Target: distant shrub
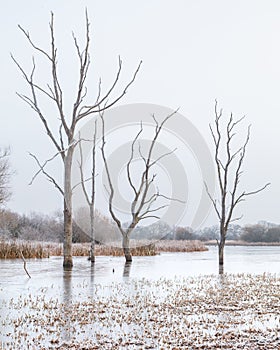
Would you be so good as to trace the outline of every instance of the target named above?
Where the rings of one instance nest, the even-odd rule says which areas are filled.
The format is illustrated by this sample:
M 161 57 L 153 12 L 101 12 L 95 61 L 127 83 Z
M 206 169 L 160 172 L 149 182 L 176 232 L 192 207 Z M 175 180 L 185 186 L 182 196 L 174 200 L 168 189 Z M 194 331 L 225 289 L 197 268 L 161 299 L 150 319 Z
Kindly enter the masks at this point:
M 276 226 L 270 227 L 263 225 L 258 224 L 256 225 L 249 225 L 244 227 L 243 232 L 240 237 L 240 239 L 246 242 L 264 242 L 268 243 L 275 242 L 280 242 L 280 226 Z

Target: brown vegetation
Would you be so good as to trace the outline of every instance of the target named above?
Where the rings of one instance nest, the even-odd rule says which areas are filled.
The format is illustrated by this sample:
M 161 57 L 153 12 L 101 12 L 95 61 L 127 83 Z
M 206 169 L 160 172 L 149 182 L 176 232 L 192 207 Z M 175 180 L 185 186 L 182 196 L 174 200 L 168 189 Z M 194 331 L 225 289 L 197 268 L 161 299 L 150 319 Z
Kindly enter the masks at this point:
M 25 258 L 43 258 L 48 256 L 47 253 L 47 249 L 44 249 L 42 244 L 38 243 L 23 242 L 15 241 L 0 241 L 0 258 L 3 259 L 9 259 L 22 258 L 21 252 Z
M 260 275 L 232 274 L 221 276 L 207 276 L 152 280 L 143 278 L 131 282 L 129 292 L 127 283 L 114 281 L 110 284 L 94 284 L 94 292 L 92 296 L 92 283 L 82 282 L 73 278 L 71 284 L 79 298 L 67 293 L 70 302 L 69 306 L 59 295 L 64 293 L 58 290 L 58 295 L 50 294 L 55 291 L 51 288 L 40 288 L 41 292 L 37 295 L 28 291 L 17 296 L 7 296 L 4 308 L 5 321 L 2 326 L 5 349 L 24 349 L 31 348 L 40 350 L 55 349 L 66 350 L 73 349 L 181 349 L 207 349 L 211 350 L 224 349 L 235 349 L 254 350 L 258 349 L 273 350 L 279 349 L 280 344 L 279 331 L 279 291 L 280 279 L 274 275 L 264 273 Z M 67 319 L 73 321 L 69 326 Z
M 204 244 L 204 243 L 198 240 L 190 240 L 192 241 L 186 240 L 179 240 L 181 241 L 175 240 L 160 240 L 155 243 L 157 252 L 192 252 L 207 251 L 208 249 Z
M 26 241 L 0 241 L 0 259 L 10 259 L 21 258 L 21 252 L 25 258 L 46 258 L 52 256 L 59 256 L 63 255 L 63 247 L 61 243 L 32 242 Z M 158 241 L 154 242 L 142 241 L 133 241 L 131 251 L 134 256 L 153 256 L 162 252 L 184 252 L 205 251 L 209 249 L 200 241 L 169 241 Z M 116 244 L 108 245 L 103 245 L 97 244 L 95 247 L 95 256 L 123 256 L 123 249 Z M 73 256 L 88 256 L 90 249 L 90 243 L 75 243 L 73 246 Z

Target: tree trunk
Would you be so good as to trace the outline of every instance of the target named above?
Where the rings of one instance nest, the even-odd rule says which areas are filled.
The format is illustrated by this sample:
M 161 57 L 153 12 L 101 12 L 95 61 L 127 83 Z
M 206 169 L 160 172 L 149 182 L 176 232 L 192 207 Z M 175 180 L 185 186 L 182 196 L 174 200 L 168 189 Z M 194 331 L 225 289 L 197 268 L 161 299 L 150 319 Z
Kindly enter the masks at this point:
M 219 265 L 223 265 L 224 263 L 224 243 L 221 241 L 219 244 L 219 253 L 218 251 L 219 257 Z
M 90 221 L 91 237 L 91 241 L 90 256 L 90 260 L 93 264 L 95 261 L 95 243 L 94 226 L 94 210 L 93 206 L 90 206 Z
M 130 275 L 131 266 L 131 262 L 127 262 L 126 260 L 124 267 L 123 273 L 123 277 L 129 277 Z
M 64 257 L 63 266 L 65 268 L 72 268 L 73 264 L 72 255 L 72 215 L 68 208 L 66 201 L 64 201 L 64 232 L 63 253 Z
M 126 262 L 132 262 L 132 257 L 130 251 L 130 243 L 129 234 L 123 233 L 123 238 L 122 243 L 123 251 L 125 256 Z
M 224 264 L 224 250 L 226 238 L 226 232 L 224 228 L 221 228 L 220 235 L 220 241 L 218 245 L 218 250 L 219 262 L 219 266 L 223 266 Z
M 63 266 L 65 268 L 72 268 L 73 264 L 72 253 L 72 195 L 71 176 L 72 162 L 73 156 L 74 146 L 70 146 L 65 157 L 64 162 L 64 236 L 63 253 L 64 257 Z

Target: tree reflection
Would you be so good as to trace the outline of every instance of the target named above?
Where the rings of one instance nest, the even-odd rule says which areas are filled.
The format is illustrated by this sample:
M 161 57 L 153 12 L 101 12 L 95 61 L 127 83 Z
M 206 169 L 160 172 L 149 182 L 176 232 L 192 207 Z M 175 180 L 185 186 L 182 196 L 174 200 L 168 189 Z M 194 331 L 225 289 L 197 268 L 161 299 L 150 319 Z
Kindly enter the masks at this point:
M 130 262 L 125 262 L 123 273 L 123 277 L 130 277 L 131 265 L 133 264 Z
M 93 297 L 95 294 L 95 284 L 94 284 L 96 268 L 95 269 L 96 265 L 97 264 L 93 264 L 92 262 L 90 269 L 90 295 Z
M 62 325 L 61 334 L 61 339 L 63 342 L 67 342 L 71 340 L 71 326 L 69 322 L 69 316 L 71 312 L 72 290 L 72 270 L 71 268 L 69 269 L 64 269 L 63 272 L 63 296 L 61 313 L 63 321 Z
M 224 273 L 224 265 L 219 265 L 219 275 L 223 275 Z

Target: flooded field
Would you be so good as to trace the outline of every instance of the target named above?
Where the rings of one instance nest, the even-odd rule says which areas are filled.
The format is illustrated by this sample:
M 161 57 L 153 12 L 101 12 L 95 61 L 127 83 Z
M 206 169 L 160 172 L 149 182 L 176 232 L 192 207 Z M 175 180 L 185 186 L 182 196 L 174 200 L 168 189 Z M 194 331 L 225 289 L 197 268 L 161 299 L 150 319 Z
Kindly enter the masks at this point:
M 5 349 L 178 349 L 280 349 L 280 322 L 279 318 L 280 302 L 280 247 L 226 247 L 226 274 L 218 276 L 216 247 L 210 247 L 209 251 L 193 253 L 164 253 L 158 256 L 148 257 L 135 257 L 132 265 L 125 264 L 123 258 L 99 257 L 92 268 L 86 258 L 75 258 L 73 271 L 62 271 L 62 258 L 54 258 L 28 261 L 28 269 L 32 279 L 27 278 L 20 260 L 0 261 L 0 344 Z

